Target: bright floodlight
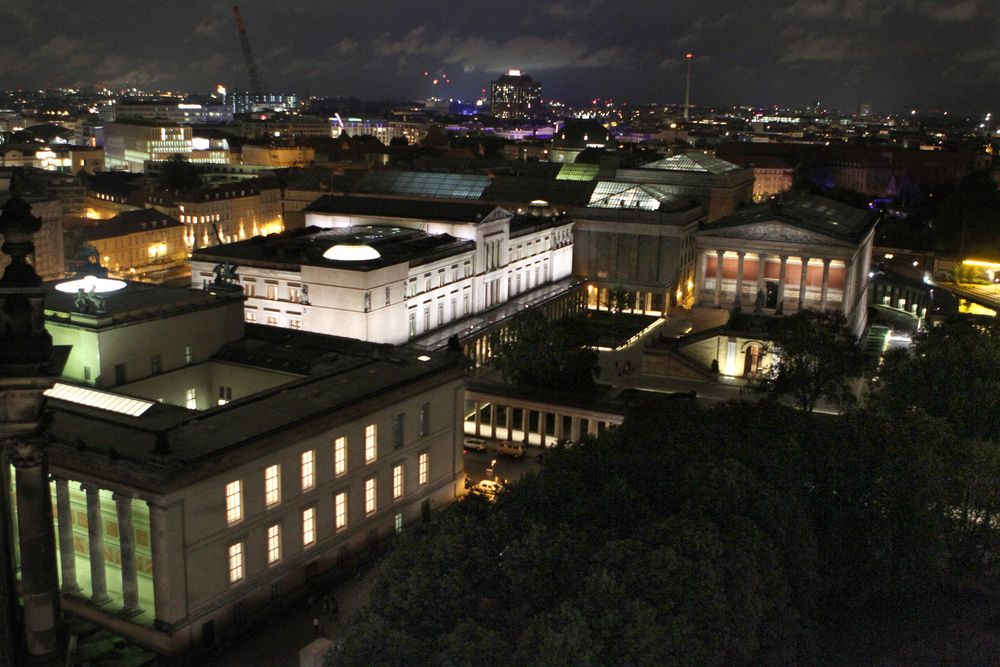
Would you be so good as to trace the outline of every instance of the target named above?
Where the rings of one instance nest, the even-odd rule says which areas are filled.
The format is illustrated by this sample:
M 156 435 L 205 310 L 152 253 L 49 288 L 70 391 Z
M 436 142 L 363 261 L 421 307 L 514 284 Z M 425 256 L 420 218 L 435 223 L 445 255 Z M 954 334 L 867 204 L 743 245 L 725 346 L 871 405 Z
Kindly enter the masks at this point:
M 362 244 L 339 244 L 331 247 L 323 253 L 323 257 L 330 260 L 339 261 L 363 261 L 374 260 L 380 258 L 380 253 L 370 246 Z
M 104 278 L 100 278 L 88 275 L 83 278 L 68 281 L 60 283 L 55 286 L 56 290 L 67 293 L 76 293 L 81 289 L 87 293 L 104 293 L 117 291 L 127 286 L 123 281 Z

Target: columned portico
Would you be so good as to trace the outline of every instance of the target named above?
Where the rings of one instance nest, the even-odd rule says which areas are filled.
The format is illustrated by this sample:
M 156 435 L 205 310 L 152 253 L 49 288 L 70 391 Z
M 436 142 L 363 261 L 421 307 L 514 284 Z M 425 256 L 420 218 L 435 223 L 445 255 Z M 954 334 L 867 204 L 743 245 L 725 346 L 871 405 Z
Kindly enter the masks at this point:
M 826 307 L 828 295 L 831 259 L 825 258 L 823 260 L 823 270 L 820 303 L 820 310 L 826 310 Z
M 135 532 L 132 517 L 132 497 L 114 493 L 113 498 L 115 502 L 119 536 L 123 603 L 122 615 L 133 616 L 142 612 L 139 606 L 138 574 L 136 565 L 135 542 Z
M 800 278 L 797 310 L 802 311 L 805 307 L 807 285 L 808 267 L 811 258 L 807 256 L 800 258 Z
M 779 278 L 777 290 L 777 299 L 775 311 L 778 315 L 783 313 L 785 285 L 787 269 L 787 265 L 788 255 L 780 255 L 780 261 Z
M 737 273 L 736 278 L 736 292 L 734 300 L 734 305 L 742 305 L 742 300 L 743 280 L 745 256 L 747 254 L 743 251 L 739 251 L 738 254 Z
M 88 526 L 88 536 L 92 590 L 91 599 L 94 604 L 99 606 L 107 603 L 111 600 L 107 592 L 104 544 L 104 527 L 100 504 L 100 491 L 96 486 L 89 484 L 81 484 L 81 489 L 86 495 Z
M 58 523 L 60 563 L 62 578 L 61 592 L 66 595 L 81 591 L 77 581 L 75 556 L 73 539 L 72 514 L 68 479 L 55 478 L 57 514 Z
M 721 304 L 722 284 L 723 276 L 724 254 L 726 253 L 722 250 L 716 250 L 717 259 L 714 304 L 718 308 Z

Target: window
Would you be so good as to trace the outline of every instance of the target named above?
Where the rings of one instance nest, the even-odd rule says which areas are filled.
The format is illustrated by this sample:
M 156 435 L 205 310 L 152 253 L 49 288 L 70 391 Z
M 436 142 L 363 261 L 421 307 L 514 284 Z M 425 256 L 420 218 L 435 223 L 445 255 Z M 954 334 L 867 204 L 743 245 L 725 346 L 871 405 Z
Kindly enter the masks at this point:
M 365 427 L 365 462 L 370 463 L 376 460 L 377 456 L 377 425 L 372 424 Z
M 443 298 L 439 298 L 437 304 L 437 316 L 438 326 L 442 326 L 445 322 L 445 306 Z
M 393 498 L 397 499 L 403 496 L 403 486 L 404 482 L 403 480 L 404 468 L 402 464 L 400 464 L 393 467 L 392 475 L 393 479 Z
M 248 282 L 244 284 L 244 292 L 247 297 L 254 297 L 256 293 L 256 282 Z
M 231 525 L 237 523 L 243 518 L 242 511 L 242 484 L 241 480 L 237 480 L 231 482 L 226 485 L 226 511 L 227 523 Z
M 294 287 L 289 287 L 289 301 L 295 303 L 301 302 L 301 297 L 302 293 L 300 288 Z
M 315 486 L 314 463 L 314 450 L 309 450 L 301 454 L 301 483 L 302 491 L 306 491 L 311 489 Z
M 290 329 L 299 330 L 303 327 L 300 319 L 292 318 L 288 318 L 288 326 Z
M 187 345 L 185 348 L 185 364 L 192 364 L 194 361 L 194 353 L 193 346 Z
M 267 561 L 268 565 L 274 564 L 280 560 L 281 555 L 280 524 L 276 524 L 269 527 L 267 531 Z
M 410 278 L 406 285 L 405 297 L 411 297 L 417 294 L 417 278 Z
M 393 444 L 395 449 L 398 449 L 404 446 L 404 436 L 405 416 L 403 413 L 396 414 L 393 419 Z
M 403 517 L 402 513 L 398 513 L 395 515 L 394 524 L 395 531 L 397 534 L 401 533 L 403 525 Z
M 345 528 L 347 524 L 347 496 L 346 492 L 341 492 L 336 495 L 334 504 L 335 514 L 335 529 L 338 530 Z
M 431 310 L 430 305 L 425 305 L 423 313 L 423 331 L 430 331 L 431 327 Z
M 302 511 L 302 529 L 303 547 L 307 547 L 312 546 L 315 542 L 316 537 L 315 532 L 315 508 L 311 507 Z
M 431 290 L 431 274 L 427 273 L 424 277 L 424 291 L 426 292 Z
M 219 396 L 217 404 L 221 406 L 226 404 L 232 400 L 232 388 L 224 386 L 219 386 Z
M 277 300 L 277 285 L 266 285 L 266 298 L 270 300 Z
M 377 506 L 376 503 L 376 478 L 371 478 L 365 481 L 365 508 L 366 514 L 370 514 L 376 511 Z
M 189 409 L 197 409 L 197 393 L 195 388 L 190 388 L 186 390 L 185 397 L 185 406 Z
M 410 309 L 408 316 L 409 336 L 412 337 L 416 336 L 417 332 L 416 319 L 416 309 Z
M 251 323 L 257 323 L 257 313 L 250 311 L 245 312 L 245 318 L 246 322 Z
M 231 584 L 237 583 L 244 578 L 243 559 L 243 542 L 238 542 L 228 546 L 228 558 L 229 580 Z
M 426 452 L 422 452 L 418 458 L 418 484 L 421 485 L 426 484 L 428 480 L 429 470 L 429 454 Z
M 445 282 L 445 269 L 439 269 L 437 273 L 437 286 L 440 287 L 444 286 Z
M 160 354 L 156 354 L 151 356 L 150 362 L 151 364 L 151 373 L 155 375 L 162 372 L 162 358 Z
M 334 471 L 335 477 L 346 473 L 347 467 L 346 463 L 347 443 L 347 437 L 339 437 L 335 439 L 334 448 Z
M 264 472 L 265 482 L 265 503 L 266 507 L 272 507 L 280 503 L 280 465 L 275 464 L 266 468 Z
M 430 402 L 426 402 L 421 404 L 419 414 L 419 435 L 422 437 L 429 435 L 430 431 Z
M 117 364 L 114 366 L 115 376 L 115 381 L 118 385 L 126 383 L 127 374 L 126 376 L 126 368 L 125 364 Z

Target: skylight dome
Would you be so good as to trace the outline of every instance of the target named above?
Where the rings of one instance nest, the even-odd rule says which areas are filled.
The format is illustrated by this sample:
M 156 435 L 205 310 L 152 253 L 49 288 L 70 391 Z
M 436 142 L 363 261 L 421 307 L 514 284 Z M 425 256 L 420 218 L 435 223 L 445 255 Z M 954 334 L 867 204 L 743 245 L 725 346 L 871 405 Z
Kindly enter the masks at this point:
M 323 258 L 336 261 L 368 261 L 377 259 L 381 256 L 379 252 L 370 246 L 362 244 L 338 244 L 329 248 L 323 254 Z
M 81 289 L 86 293 L 105 293 L 117 291 L 127 286 L 123 281 L 104 278 L 89 275 L 82 278 L 75 279 L 60 283 L 55 285 L 55 289 L 62 292 L 74 294 Z

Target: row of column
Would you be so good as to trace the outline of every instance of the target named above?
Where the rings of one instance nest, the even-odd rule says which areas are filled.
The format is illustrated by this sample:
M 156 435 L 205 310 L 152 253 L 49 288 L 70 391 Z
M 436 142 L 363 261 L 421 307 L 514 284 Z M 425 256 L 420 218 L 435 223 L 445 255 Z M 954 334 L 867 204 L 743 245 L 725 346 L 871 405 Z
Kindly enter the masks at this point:
M 132 516 L 132 497 L 115 493 L 112 497 L 115 501 L 119 536 L 123 606 L 122 615 L 135 616 L 143 611 L 139 605 L 138 576 L 135 547 L 135 534 Z M 89 554 L 91 581 L 91 601 L 98 606 L 107 604 L 111 599 L 107 592 L 104 544 L 104 525 L 100 503 L 100 489 L 94 485 L 83 483 L 80 487 L 86 494 Z M 62 574 L 62 592 L 68 594 L 79 592 L 81 587 L 77 583 L 71 509 L 68 480 L 55 477 L 59 540 L 60 562 Z
M 579 441 L 582 435 L 582 422 L 587 421 L 586 435 L 596 436 L 599 432 L 599 420 L 593 419 L 586 419 L 570 416 L 570 427 L 568 435 L 564 431 L 564 417 L 569 416 L 560 413 L 521 407 L 521 422 L 518 426 L 522 432 L 522 441 L 527 444 L 529 440 L 530 430 L 530 415 L 532 411 L 538 412 L 538 432 L 543 447 L 546 443 L 546 438 L 554 438 L 558 440 L 566 437 L 573 442 Z M 514 427 L 514 405 L 501 405 L 491 401 L 484 402 L 474 401 L 474 435 L 483 435 L 482 409 L 488 405 L 491 406 L 488 423 L 489 433 L 486 437 L 496 437 L 497 420 L 498 410 L 505 410 L 505 426 L 500 428 L 507 428 L 507 438 L 511 440 Z M 546 421 L 549 414 L 554 414 L 554 431 L 552 435 L 547 434 Z
M 779 255 L 780 264 L 776 304 L 776 313 L 780 314 L 783 310 L 788 255 Z M 804 309 L 807 283 L 808 267 L 811 257 L 800 257 L 801 265 L 798 301 L 798 310 Z M 721 306 L 723 265 L 725 250 L 716 250 L 717 262 L 714 301 L 715 306 Z M 745 251 L 737 251 L 738 261 L 736 279 L 736 291 L 734 303 L 742 306 L 742 295 L 744 276 Z M 825 310 L 828 296 L 830 265 L 832 260 L 828 258 L 822 258 L 823 269 L 819 310 Z M 757 290 L 763 291 L 765 278 L 765 267 L 768 255 L 758 253 Z

